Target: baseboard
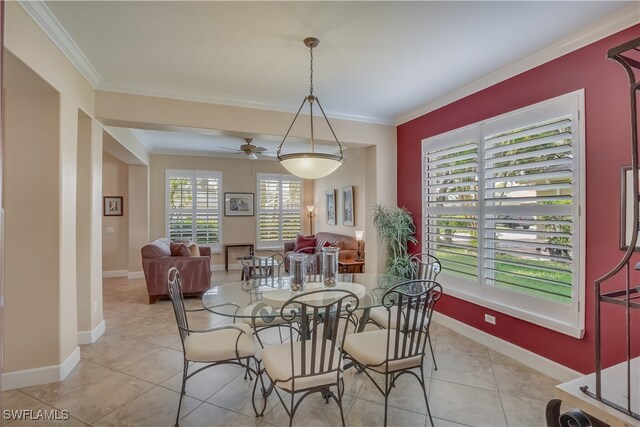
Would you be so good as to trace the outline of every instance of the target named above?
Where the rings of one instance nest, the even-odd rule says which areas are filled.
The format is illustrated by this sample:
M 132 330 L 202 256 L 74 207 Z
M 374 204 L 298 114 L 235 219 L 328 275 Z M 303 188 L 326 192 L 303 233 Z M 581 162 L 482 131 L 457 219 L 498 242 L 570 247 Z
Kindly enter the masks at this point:
M 115 270 L 113 271 L 103 271 L 102 274 L 102 278 L 106 278 L 127 277 L 127 270 Z
M 80 360 L 80 350 L 77 346 L 61 365 L 55 365 L 4 373 L 2 375 L 2 390 L 4 391 L 44 384 L 61 381 L 65 379 L 77 364 Z
M 78 345 L 90 344 L 95 342 L 104 334 L 105 330 L 105 322 L 103 319 L 93 330 L 85 331 L 78 331 Z
M 131 280 L 136 279 L 140 279 L 144 278 L 144 272 L 142 271 L 136 271 L 132 272 L 128 272 L 126 275 L 127 279 Z
M 225 271 L 225 265 L 223 264 L 212 264 L 212 271 Z M 234 262 L 234 263 L 229 265 L 228 269 L 229 271 L 234 270 L 241 270 L 242 266 Z
M 557 380 L 563 382 L 567 382 L 582 376 L 583 374 L 562 365 L 554 361 L 550 360 L 530 351 L 480 330 L 440 313 L 434 312 L 432 320 L 466 337 L 482 344 L 504 355 L 516 360 Z

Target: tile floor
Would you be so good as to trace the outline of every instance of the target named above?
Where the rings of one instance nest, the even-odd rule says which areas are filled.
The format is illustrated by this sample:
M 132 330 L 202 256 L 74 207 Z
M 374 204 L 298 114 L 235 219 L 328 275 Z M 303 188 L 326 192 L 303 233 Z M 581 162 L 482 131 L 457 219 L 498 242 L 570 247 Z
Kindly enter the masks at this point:
M 72 417 L 65 421 L 5 421 L 4 425 L 45 427 L 49 425 L 90 426 L 170 426 L 174 422 L 181 380 L 182 352 L 170 302 L 163 301 L 148 306 L 144 280 L 104 279 L 104 317 L 106 321 L 106 333 L 94 344 L 81 346 L 81 361 L 63 382 L 3 392 L 3 409 L 67 409 Z M 430 358 L 425 358 L 429 402 L 436 426 L 545 426 L 544 411 L 546 403 L 553 395 L 555 380 L 434 323 L 432 331 L 439 370 L 433 370 Z M 181 426 L 288 426 L 288 418 L 274 394 L 270 397 L 264 418 L 255 418 L 250 400 L 252 382 L 243 380 L 243 373 L 239 368 L 223 366 L 205 370 L 187 382 L 187 395 L 183 403 Z M 343 404 L 347 426 L 383 426 L 384 400 L 367 378 L 351 369 L 344 374 L 346 387 Z M 393 426 L 430 426 L 419 384 L 409 375 L 400 378 L 390 398 L 388 425 Z M 339 411 L 334 403 L 325 404 L 320 396 L 309 396 L 293 420 L 296 426 L 340 426 Z M 191 327 L 206 327 L 222 323 L 227 320 L 203 313 L 192 318 Z M 214 280 L 225 279 L 225 273 L 215 272 Z M 198 306 L 199 299 L 188 299 L 188 305 Z

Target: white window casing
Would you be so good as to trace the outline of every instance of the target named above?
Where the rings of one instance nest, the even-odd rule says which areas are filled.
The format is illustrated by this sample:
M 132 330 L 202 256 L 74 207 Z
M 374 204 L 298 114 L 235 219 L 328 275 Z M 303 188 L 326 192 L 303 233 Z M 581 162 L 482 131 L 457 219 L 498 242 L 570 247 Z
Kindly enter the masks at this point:
M 440 135 L 425 139 L 422 144 L 423 172 L 423 249 L 439 258 L 443 266 L 440 281 L 446 293 L 575 337 L 581 337 L 584 331 L 584 236 L 585 231 L 584 209 L 580 208 L 584 201 L 584 92 L 580 90 Z
M 222 230 L 221 214 L 222 200 L 222 172 L 209 171 L 166 170 L 166 225 L 167 237 L 173 240 L 178 239 L 187 239 L 202 245 L 211 247 L 213 252 L 221 252 Z

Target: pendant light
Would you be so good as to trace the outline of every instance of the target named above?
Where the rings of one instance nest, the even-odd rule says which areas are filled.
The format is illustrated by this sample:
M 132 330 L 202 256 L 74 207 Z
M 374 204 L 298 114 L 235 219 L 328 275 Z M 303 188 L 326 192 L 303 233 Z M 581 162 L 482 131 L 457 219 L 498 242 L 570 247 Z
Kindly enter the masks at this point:
M 318 98 L 313 93 L 313 49 L 319 45 L 319 39 L 312 37 L 304 38 L 304 43 L 310 50 L 310 91 L 309 95 L 305 97 L 282 141 L 277 152 L 277 158 L 282 166 L 294 175 L 306 179 L 316 179 L 324 177 L 335 171 L 345 160 L 343 156 L 343 150 L 323 109 Z M 308 102 L 310 113 L 310 140 L 311 148 L 310 152 L 286 154 L 281 154 L 282 148 L 288 136 L 302 109 Z M 320 153 L 315 152 L 314 125 L 314 120 L 313 111 L 314 103 L 316 102 L 339 148 L 339 155 Z

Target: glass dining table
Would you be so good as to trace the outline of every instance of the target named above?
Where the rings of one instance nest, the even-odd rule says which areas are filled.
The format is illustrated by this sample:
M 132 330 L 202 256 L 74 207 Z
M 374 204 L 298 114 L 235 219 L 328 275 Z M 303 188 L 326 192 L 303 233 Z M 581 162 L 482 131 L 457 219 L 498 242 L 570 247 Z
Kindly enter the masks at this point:
M 202 297 L 202 304 L 205 309 L 212 313 L 233 318 L 235 322 L 244 319 L 271 323 L 279 318 L 279 310 L 289 298 L 325 287 L 319 277 L 305 284 L 305 289 L 300 292 L 293 292 L 290 287 L 290 278 L 286 276 L 227 282 L 219 284 L 206 291 Z M 368 319 L 371 308 L 381 306 L 384 293 L 391 287 L 408 279 L 384 274 L 360 273 L 337 274 L 336 288 L 352 291 L 359 298 L 359 307 L 362 311 L 359 317 L 358 331 L 362 331 Z

